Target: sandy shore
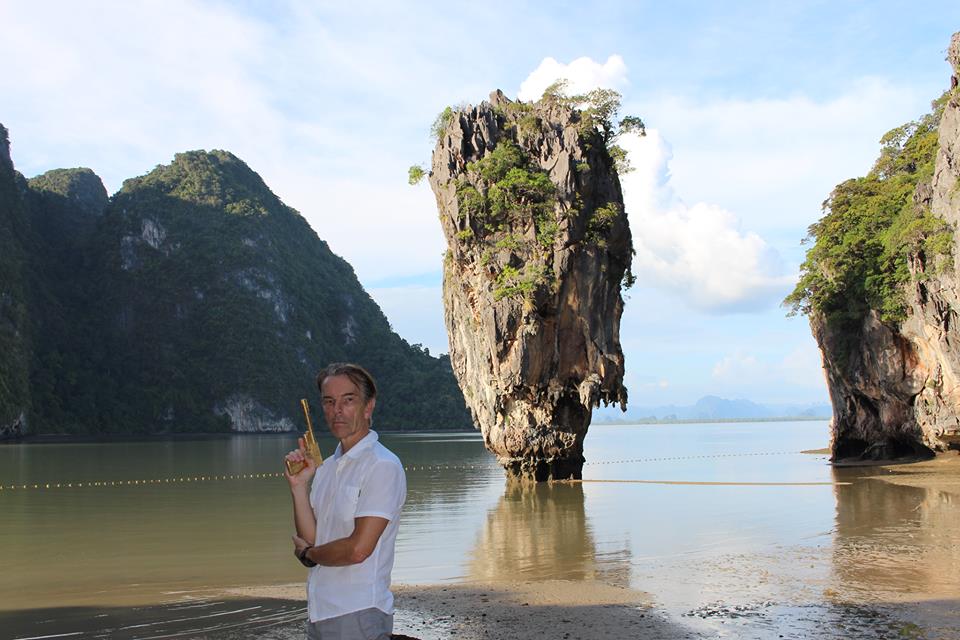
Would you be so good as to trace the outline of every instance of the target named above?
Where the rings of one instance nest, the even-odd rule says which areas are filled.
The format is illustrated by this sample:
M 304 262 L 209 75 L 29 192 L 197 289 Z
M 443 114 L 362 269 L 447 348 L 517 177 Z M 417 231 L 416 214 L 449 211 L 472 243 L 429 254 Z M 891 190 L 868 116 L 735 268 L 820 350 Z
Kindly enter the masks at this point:
M 455 638 L 462 640 L 547 638 L 562 640 L 589 640 L 599 638 L 660 638 L 668 640 L 702 637 L 677 624 L 669 622 L 664 614 L 653 609 L 648 594 L 595 582 L 548 581 L 535 583 L 428 585 L 395 585 L 396 608 L 394 632 L 423 640 Z M 248 588 L 229 591 L 223 594 L 246 599 L 275 598 L 288 600 L 302 597 L 303 585 L 289 585 L 280 587 Z M 279 624 L 254 636 L 240 633 L 208 637 L 237 639 L 253 637 L 284 640 L 302 637 L 302 622 Z
M 462 583 L 447 585 L 398 585 L 393 588 L 396 596 L 395 633 L 423 640 L 588 640 L 629 638 L 639 640 L 695 640 L 715 638 L 859 640 L 896 639 L 958 640 L 960 631 L 954 624 L 960 617 L 957 602 L 898 603 L 872 606 L 827 602 L 798 605 L 766 601 L 747 606 L 717 603 L 678 618 L 654 607 L 648 594 L 597 582 L 546 581 L 491 584 Z M 303 638 L 303 620 L 204 636 L 210 640 L 291 640 Z M 231 590 L 228 594 L 247 599 L 279 598 L 286 602 L 302 593 L 302 585 Z
M 960 603 L 955 599 L 907 603 L 865 605 L 838 602 L 827 593 L 825 599 L 803 604 L 768 601 L 735 604 L 716 602 L 689 612 L 671 614 L 654 606 L 646 593 L 593 581 L 546 581 L 487 584 L 461 583 L 446 585 L 396 585 L 395 634 L 422 640 L 589 640 L 630 638 L 638 640 L 697 640 L 709 638 L 875 640 L 882 638 L 940 640 L 960 640 Z M 205 639 L 210 640 L 300 640 L 304 637 L 305 604 L 302 584 L 250 587 L 194 595 L 190 599 L 162 605 L 105 608 L 75 607 L 0 613 L 0 638 L 15 640 L 62 638 L 107 638 L 115 640 Z

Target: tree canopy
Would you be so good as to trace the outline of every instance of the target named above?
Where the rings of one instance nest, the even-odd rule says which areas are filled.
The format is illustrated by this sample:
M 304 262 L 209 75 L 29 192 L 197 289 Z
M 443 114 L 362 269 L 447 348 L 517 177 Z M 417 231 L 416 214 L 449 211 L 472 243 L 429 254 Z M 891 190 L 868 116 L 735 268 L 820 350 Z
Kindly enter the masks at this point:
M 917 185 L 932 178 L 938 143 L 938 127 L 949 92 L 932 103 L 931 111 L 921 118 L 887 132 L 880 140 L 880 155 L 867 176 L 848 180 L 836 186 L 823 205 L 824 216 L 810 227 L 805 242 L 812 244 L 801 267 L 801 276 L 795 289 L 783 302 L 794 313 L 820 312 L 829 320 L 859 319 L 867 309 L 877 310 L 884 321 L 897 322 L 904 320 L 907 313 L 904 286 L 910 279 L 909 259 L 916 256 L 936 270 L 951 263 L 953 229 L 945 221 L 932 215 L 927 204 L 914 201 Z

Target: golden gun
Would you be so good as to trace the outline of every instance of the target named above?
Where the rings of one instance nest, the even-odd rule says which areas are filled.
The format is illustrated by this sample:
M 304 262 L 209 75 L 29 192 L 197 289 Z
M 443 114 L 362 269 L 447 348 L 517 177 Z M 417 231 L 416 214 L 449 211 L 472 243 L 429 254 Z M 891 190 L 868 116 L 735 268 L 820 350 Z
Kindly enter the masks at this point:
M 314 461 L 319 465 L 322 461 L 322 455 L 314 435 L 309 405 L 306 399 L 301 399 L 301 404 L 308 429 L 303 435 L 304 443 L 307 457 Z M 306 467 L 306 463 L 301 461 L 293 461 L 285 460 L 287 470 L 290 475 L 295 475 Z

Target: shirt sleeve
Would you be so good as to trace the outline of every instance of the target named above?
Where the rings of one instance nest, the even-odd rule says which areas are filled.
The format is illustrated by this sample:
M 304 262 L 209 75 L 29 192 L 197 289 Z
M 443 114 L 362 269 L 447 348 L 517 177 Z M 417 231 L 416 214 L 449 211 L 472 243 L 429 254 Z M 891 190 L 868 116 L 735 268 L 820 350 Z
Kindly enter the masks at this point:
M 357 506 L 356 517 L 376 516 L 392 521 L 399 517 L 406 495 L 406 482 L 404 470 L 400 464 L 389 460 L 380 460 L 372 468 L 366 478 L 359 495 Z

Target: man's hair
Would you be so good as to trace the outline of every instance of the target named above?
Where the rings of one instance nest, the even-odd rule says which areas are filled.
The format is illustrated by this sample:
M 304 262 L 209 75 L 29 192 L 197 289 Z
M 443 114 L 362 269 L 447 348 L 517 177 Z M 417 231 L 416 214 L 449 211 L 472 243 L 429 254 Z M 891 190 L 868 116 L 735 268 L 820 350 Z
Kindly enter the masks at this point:
M 350 363 L 331 363 L 318 373 L 316 381 L 318 389 L 322 392 L 322 385 L 326 378 L 341 375 L 348 377 L 359 388 L 364 404 L 370 400 L 376 398 L 377 392 L 376 384 L 371 374 L 362 367 L 358 365 Z

